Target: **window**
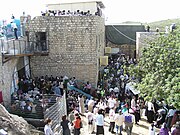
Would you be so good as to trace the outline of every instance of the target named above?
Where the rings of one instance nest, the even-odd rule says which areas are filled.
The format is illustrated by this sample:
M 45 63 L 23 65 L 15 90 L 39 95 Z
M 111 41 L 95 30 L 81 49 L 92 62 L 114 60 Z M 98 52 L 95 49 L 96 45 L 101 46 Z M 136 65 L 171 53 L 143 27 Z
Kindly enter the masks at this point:
M 47 42 L 46 36 L 46 32 L 37 32 L 35 33 L 36 37 L 36 48 L 35 46 L 36 51 L 47 51 L 48 47 L 47 48 L 47 44 L 46 40 Z

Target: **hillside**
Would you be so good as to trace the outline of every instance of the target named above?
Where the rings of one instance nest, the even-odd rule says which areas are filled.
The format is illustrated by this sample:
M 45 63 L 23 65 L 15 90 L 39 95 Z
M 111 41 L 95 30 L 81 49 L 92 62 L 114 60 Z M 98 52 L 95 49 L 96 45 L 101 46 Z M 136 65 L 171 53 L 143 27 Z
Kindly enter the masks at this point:
M 146 26 L 149 25 L 151 29 L 151 30 L 155 31 L 157 27 L 158 27 L 160 31 L 165 31 L 165 26 L 169 26 L 173 23 L 177 24 L 176 25 L 176 26 L 180 26 L 180 18 L 176 18 L 178 19 L 172 19 L 164 20 L 153 22 L 147 24 L 143 24 Z
M 123 22 L 122 24 L 142 24 L 146 26 L 149 25 L 151 30 L 154 31 L 157 29 L 155 28 L 159 28 L 160 31 L 165 31 L 165 26 L 169 26 L 173 23 L 177 24 L 176 25 L 176 26 L 180 26 L 180 18 L 175 18 L 177 19 L 170 19 L 158 21 L 147 23 L 136 22 L 130 21 Z

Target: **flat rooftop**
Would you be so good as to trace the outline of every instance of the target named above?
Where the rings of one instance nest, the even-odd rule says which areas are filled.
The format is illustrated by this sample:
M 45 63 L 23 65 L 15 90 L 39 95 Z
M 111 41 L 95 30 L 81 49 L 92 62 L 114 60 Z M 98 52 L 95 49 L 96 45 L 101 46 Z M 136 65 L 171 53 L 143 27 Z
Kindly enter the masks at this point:
M 72 2 L 70 1 L 65 1 L 54 3 L 50 4 L 52 3 L 46 4 L 46 6 L 55 5 L 61 5 L 59 4 L 64 5 L 77 3 L 96 3 L 101 7 L 99 8 L 103 8 L 101 9 L 105 8 L 105 6 L 102 1 L 88 1 L 79 0 L 75 1 Z

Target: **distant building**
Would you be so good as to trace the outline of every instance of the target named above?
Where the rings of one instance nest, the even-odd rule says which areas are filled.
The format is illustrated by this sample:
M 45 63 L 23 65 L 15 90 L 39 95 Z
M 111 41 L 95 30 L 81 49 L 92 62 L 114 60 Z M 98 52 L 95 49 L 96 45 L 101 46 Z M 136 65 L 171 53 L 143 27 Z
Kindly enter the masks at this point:
M 104 55 L 105 38 L 104 36 L 105 30 L 104 23 L 104 19 L 98 16 L 54 16 L 49 16 L 47 17 L 36 17 L 26 25 L 26 30 L 29 36 L 28 37 L 30 41 L 46 41 L 48 52 L 45 56 L 31 56 L 30 61 L 31 75 L 34 76 L 51 75 L 55 76 L 59 75 L 65 75 L 71 77 L 75 76 L 81 80 L 87 81 L 88 80 L 95 85 L 97 84 L 99 63 L 99 58 Z

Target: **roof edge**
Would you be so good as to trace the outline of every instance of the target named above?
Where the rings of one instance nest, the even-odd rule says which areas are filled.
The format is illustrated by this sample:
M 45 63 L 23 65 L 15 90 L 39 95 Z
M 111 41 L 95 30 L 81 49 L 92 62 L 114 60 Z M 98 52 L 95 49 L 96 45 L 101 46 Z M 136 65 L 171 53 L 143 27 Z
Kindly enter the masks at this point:
M 97 2 L 95 3 L 99 4 L 100 8 L 103 8 L 101 9 L 105 8 L 105 6 L 102 1 L 79 1 L 75 2 L 68 2 L 56 3 L 50 4 L 52 3 L 46 4 L 46 6 L 50 5 L 48 6 L 52 5 L 56 5 L 59 4 L 57 5 L 61 4 L 63 5 L 66 4 L 79 3 L 88 3 Z

